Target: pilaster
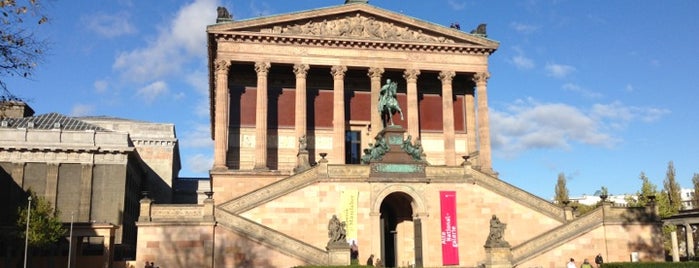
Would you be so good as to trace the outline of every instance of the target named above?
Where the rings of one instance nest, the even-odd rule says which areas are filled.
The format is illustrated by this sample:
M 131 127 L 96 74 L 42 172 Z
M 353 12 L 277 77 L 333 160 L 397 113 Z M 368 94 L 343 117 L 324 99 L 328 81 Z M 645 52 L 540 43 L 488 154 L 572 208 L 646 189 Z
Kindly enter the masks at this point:
M 448 166 L 452 166 L 456 165 L 455 144 L 453 98 L 453 94 L 452 81 L 455 75 L 455 71 L 441 71 L 438 76 L 442 83 L 443 124 L 444 146 L 444 150 L 445 164 Z
M 371 128 L 370 137 L 372 138 L 376 136 L 382 129 L 382 124 L 381 115 L 378 109 L 379 95 L 380 97 L 381 79 L 383 72 L 384 74 L 384 69 L 380 67 L 373 67 L 369 68 L 368 75 L 370 77 L 371 85 L 371 103 L 370 112 Z
M 295 100 L 295 134 L 297 139 L 306 136 L 307 120 L 307 104 L 306 100 L 307 90 L 307 75 L 309 68 L 310 68 L 308 64 L 297 64 L 293 66 L 293 70 L 295 74 L 296 79 Z
M 82 164 L 81 167 L 80 202 L 79 200 L 78 222 L 89 222 L 91 213 L 92 193 L 93 167 L 92 164 Z
M 407 131 L 409 135 L 413 137 L 414 140 L 420 140 L 419 123 L 419 108 L 418 104 L 417 83 L 418 76 L 420 75 L 420 70 L 414 69 L 409 69 L 404 71 L 404 75 L 402 76 L 406 79 L 407 91 L 407 106 L 408 112 Z
M 227 169 L 226 162 L 226 158 L 228 147 L 228 129 L 229 121 L 228 117 L 229 113 L 229 98 L 228 80 L 229 68 L 231 64 L 230 60 L 218 59 L 215 63 L 215 74 L 216 78 L 215 93 L 215 106 L 214 139 L 214 160 L 213 169 L 219 170 L 223 170 Z
M 255 65 L 255 70 L 257 73 L 257 84 L 256 107 L 255 149 L 255 155 L 254 170 L 268 170 L 267 163 L 267 136 L 268 92 L 268 85 L 267 81 L 269 68 L 272 66 L 269 62 L 257 62 Z
M 59 163 L 48 163 L 47 166 L 46 182 L 45 195 L 45 199 L 53 204 L 57 204 L 56 200 L 58 183 Z
M 344 98 L 345 94 L 344 87 L 344 79 L 347 68 L 346 66 L 332 66 L 331 73 L 333 76 L 333 93 L 333 151 L 330 155 L 331 163 L 336 164 L 345 164 L 345 107 Z
M 493 173 L 491 159 L 491 149 L 489 125 L 487 90 L 487 81 L 491 75 L 487 72 L 473 74 L 473 80 L 476 84 L 477 88 L 478 119 L 479 147 L 479 161 L 482 171 Z

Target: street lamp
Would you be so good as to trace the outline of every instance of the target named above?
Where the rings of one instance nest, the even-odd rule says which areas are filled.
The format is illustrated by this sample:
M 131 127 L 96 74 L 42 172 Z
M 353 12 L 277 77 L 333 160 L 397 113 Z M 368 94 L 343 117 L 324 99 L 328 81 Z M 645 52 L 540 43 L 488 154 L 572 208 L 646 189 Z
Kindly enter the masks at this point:
M 28 245 L 29 229 L 29 225 L 31 209 L 31 202 L 32 200 L 31 193 L 28 197 L 27 216 L 26 226 L 25 237 L 25 243 L 24 262 L 24 268 L 28 267 L 27 266 L 27 259 Z

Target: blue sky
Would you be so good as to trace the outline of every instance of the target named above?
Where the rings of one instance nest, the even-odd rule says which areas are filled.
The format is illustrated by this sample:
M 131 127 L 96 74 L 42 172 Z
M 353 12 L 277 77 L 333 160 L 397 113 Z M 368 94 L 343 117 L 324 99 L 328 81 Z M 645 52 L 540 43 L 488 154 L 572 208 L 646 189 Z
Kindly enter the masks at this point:
M 372 0 L 369 4 L 445 26 L 457 21 L 466 32 L 480 23 L 488 23 L 488 37 L 500 42 L 500 48 L 490 58 L 489 100 L 494 167 L 502 179 L 544 198 L 552 198 L 558 173 L 566 174 L 571 195 L 591 194 L 604 185 L 612 194 L 633 193 L 640 188 L 639 174 L 643 171 L 661 189 L 668 162 L 673 160 L 681 187 L 690 188 L 692 175 L 699 172 L 699 129 L 693 122 L 699 97 L 699 24 L 694 13 L 699 9 L 699 2 L 691 0 L 663 1 L 576 1 L 568 0 L 486 1 L 442 0 L 420 1 Z M 79 3 L 52 1 L 44 3 L 50 22 L 38 28 L 37 35 L 49 39 L 51 49 L 31 79 L 8 79 L 7 84 L 15 94 L 27 99 L 38 114 L 57 112 L 71 116 L 104 115 L 147 121 L 175 123 L 180 141 L 183 168 L 179 176 L 206 176 L 211 163 L 213 146 L 209 130 L 205 26 L 214 22 L 218 5 L 226 6 L 236 20 L 343 4 L 344 0 L 171 0 L 149 1 L 123 0 L 108 1 L 100 0 Z

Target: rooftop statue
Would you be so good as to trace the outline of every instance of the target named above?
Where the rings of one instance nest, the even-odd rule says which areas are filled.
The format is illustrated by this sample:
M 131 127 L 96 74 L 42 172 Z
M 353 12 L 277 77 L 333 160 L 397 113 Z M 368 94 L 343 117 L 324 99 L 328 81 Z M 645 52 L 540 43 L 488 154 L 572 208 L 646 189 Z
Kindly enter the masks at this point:
M 381 114 L 382 122 L 385 127 L 394 125 L 392 117 L 395 112 L 399 112 L 401 120 L 403 120 L 403 116 L 402 111 L 398 103 L 397 98 L 397 83 L 387 79 L 386 84 L 382 86 L 380 90 L 380 94 L 378 106 L 378 110 Z

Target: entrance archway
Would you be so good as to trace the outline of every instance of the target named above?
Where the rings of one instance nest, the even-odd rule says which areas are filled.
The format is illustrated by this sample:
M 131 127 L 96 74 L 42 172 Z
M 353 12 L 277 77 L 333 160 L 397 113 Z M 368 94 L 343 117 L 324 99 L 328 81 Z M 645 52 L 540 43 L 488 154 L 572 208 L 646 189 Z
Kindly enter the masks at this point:
M 385 267 L 392 267 L 407 266 L 415 264 L 416 260 L 421 260 L 421 225 L 419 219 L 414 219 L 413 207 L 414 199 L 409 195 L 402 192 L 393 192 L 385 197 L 381 203 L 380 210 L 380 229 L 381 251 L 381 259 Z

